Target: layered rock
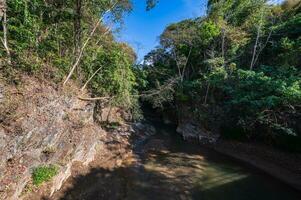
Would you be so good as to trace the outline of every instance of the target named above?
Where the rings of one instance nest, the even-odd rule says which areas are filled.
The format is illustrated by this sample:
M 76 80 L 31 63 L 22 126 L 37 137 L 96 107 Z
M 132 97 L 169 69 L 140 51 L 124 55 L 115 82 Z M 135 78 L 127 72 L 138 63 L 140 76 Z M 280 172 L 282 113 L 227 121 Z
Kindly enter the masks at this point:
M 86 165 L 93 160 L 97 149 L 101 149 L 103 144 L 102 139 L 106 134 L 98 125 L 93 122 L 93 113 L 94 103 L 82 101 L 77 98 L 78 87 L 69 87 L 64 89 L 56 88 L 55 85 L 30 77 L 25 76 L 21 78 L 22 84 L 16 85 L 5 84 L 5 81 L 0 81 L 0 165 L 0 199 L 21 199 L 26 187 L 31 184 L 31 174 L 33 169 L 39 166 L 52 164 L 59 167 L 59 173 L 49 184 L 49 193 L 52 193 L 60 188 L 62 184 L 71 174 L 71 167 L 74 162 L 78 161 Z

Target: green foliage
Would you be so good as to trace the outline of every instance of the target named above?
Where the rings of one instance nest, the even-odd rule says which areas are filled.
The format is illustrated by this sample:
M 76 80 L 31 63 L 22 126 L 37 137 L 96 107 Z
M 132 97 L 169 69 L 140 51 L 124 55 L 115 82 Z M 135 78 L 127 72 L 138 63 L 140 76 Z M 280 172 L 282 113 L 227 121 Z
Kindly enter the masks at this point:
M 171 79 L 164 82 L 161 84 L 158 80 L 156 83 L 156 87 L 152 90 L 150 90 L 143 96 L 145 100 L 151 102 L 154 108 L 164 108 L 165 105 L 173 102 L 175 99 L 176 94 L 175 93 L 179 80 L 177 79 Z M 182 93 L 178 93 L 177 96 L 179 97 L 183 96 Z
M 120 124 L 117 122 L 102 122 L 101 126 L 102 124 L 102 128 L 103 127 L 107 130 L 109 131 L 116 130 L 120 127 Z
M 208 20 L 210 21 L 206 21 L 202 23 L 201 24 L 199 30 L 199 37 L 203 39 L 201 40 L 203 44 L 203 45 L 207 45 L 218 36 L 219 36 L 221 32 L 220 27 L 216 26 L 218 25 L 213 22 L 214 21 Z
M 109 97 L 111 105 L 122 107 L 132 113 L 133 118 L 141 118 L 138 100 L 138 91 L 142 92 L 144 98 L 152 103 L 154 107 L 178 109 L 179 115 L 183 106 L 188 106 L 197 120 L 220 128 L 224 125 L 216 121 L 222 121 L 226 124 L 232 124 L 236 137 L 248 138 L 266 135 L 270 138 L 281 135 L 300 137 L 301 133 L 296 124 L 300 123 L 301 81 L 301 24 L 300 3 L 293 0 L 286 1 L 281 5 L 271 5 L 265 0 L 209 0 L 207 16 L 187 20 L 169 25 L 160 37 L 160 46 L 148 54 L 143 65 L 133 67 L 136 57 L 134 52 L 128 45 L 116 42 L 111 32 L 105 34 L 106 28 L 102 23 L 97 29 L 86 47 L 78 67 L 72 77 L 82 85 L 91 78 L 87 88 L 96 97 Z M 76 9 L 76 0 L 59 1 L 27 0 L 8 0 L 8 42 L 14 69 L 34 73 L 45 71 L 56 81 L 60 81 L 67 74 L 78 55 L 78 49 L 89 36 L 100 16 L 104 15 L 108 9 L 112 8 L 107 17 L 114 23 L 121 22 L 124 14 L 132 10 L 131 0 L 120 0 L 113 8 L 110 0 L 83 1 L 80 14 Z M 152 9 L 158 0 L 147 0 L 147 10 Z M 9 56 L 1 45 L 0 52 L 1 57 Z M 251 58 L 255 65 L 250 68 Z M 1 29 L 0 36 L 4 37 Z
M 240 118 L 238 122 L 250 129 L 255 128 L 256 123 L 264 124 L 270 127 L 270 128 L 284 132 L 288 134 L 294 134 L 291 128 L 287 127 L 286 118 L 283 117 L 289 115 L 293 115 L 295 108 L 301 100 L 301 95 L 300 78 L 291 74 L 286 78 L 283 73 L 280 74 L 276 73 L 277 69 L 273 70 L 273 74 L 264 73 L 267 69 L 271 70 L 271 67 L 265 67 L 264 70 L 258 70 L 258 72 L 241 70 L 239 69 L 231 78 L 227 83 L 223 83 L 224 91 L 229 99 L 225 102 L 227 106 L 230 106 L 230 112 L 239 113 Z
M 183 116 L 181 108 L 186 106 L 189 110 L 193 110 L 193 120 L 197 120 L 208 129 L 220 129 L 224 138 L 244 140 L 254 138 L 263 140 L 285 148 L 291 143 L 294 150 L 298 143 L 289 142 L 294 138 L 299 141 L 301 134 L 297 124 L 300 123 L 301 110 L 300 106 L 301 100 L 301 73 L 300 10 L 297 2 L 286 2 L 281 6 L 268 4 L 265 0 L 260 1 L 246 0 L 235 1 L 213 0 L 208 2 L 208 15 L 202 18 L 187 20 L 168 26 L 160 38 L 161 46 L 146 56 L 146 63 L 143 67 L 147 81 L 146 92 L 155 94 L 146 99 L 156 107 L 178 108 L 179 116 Z M 183 79 L 170 87 L 169 81 L 183 76 Z M 252 70 L 248 70 L 253 56 L 255 64 Z
M 57 175 L 58 171 L 58 167 L 50 165 L 51 166 L 40 166 L 34 169 L 32 173 L 32 177 L 33 183 L 34 185 L 39 186 L 43 183 L 49 181 L 56 175 Z
M 81 1 L 81 8 L 77 8 L 79 0 L 68 0 L 64 1 L 56 0 L 51 1 L 35 0 L 31 1 L 27 0 L 7 0 L 8 12 L 8 42 L 11 53 L 11 59 L 13 68 L 31 74 L 35 74 L 47 72 L 46 76 L 51 78 L 56 82 L 60 82 L 69 72 L 79 55 L 79 52 L 89 37 L 90 40 L 85 47 L 79 64 L 72 77 L 77 80 L 80 85 L 84 85 L 97 70 L 102 67 L 89 83 L 87 89 L 91 91 L 93 96 L 111 97 L 110 105 L 119 106 L 127 110 L 135 109 L 136 115 L 139 113 L 136 93 L 136 79 L 133 67 L 136 58 L 133 49 L 125 44 L 116 42 L 111 32 L 107 32 L 107 27 L 101 23 L 95 31 L 95 33 L 91 38 L 90 34 L 99 18 L 105 15 L 106 19 L 114 23 L 121 23 L 124 14 L 130 12 L 132 8 L 132 3 L 128 0 L 107 0 Z M 5 50 L 1 44 L 0 55 L 6 55 Z M 0 36 L 4 36 L 2 30 Z
M 147 86 L 148 85 L 147 76 L 148 76 L 147 71 L 141 68 L 140 69 L 140 65 L 135 65 L 133 69 L 134 74 L 136 78 L 136 84 L 137 82 L 136 87 L 138 91 L 140 91 L 144 90 Z
M 136 79 L 133 68 L 133 58 L 128 51 L 128 47 L 123 44 L 120 44 L 112 42 L 107 45 L 111 45 L 107 48 L 99 48 L 91 49 L 90 56 L 85 57 L 83 64 L 85 66 L 84 71 L 86 75 L 86 80 L 94 74 L 100 67 L 101 69 L 94 78 L 90 81 L 90 87 L 95 95 L 100 96 L 110 96 L 113 98 L 111 104 L 129 109 L 131 108 L 134 102 L 133 95 L 135 93 Z

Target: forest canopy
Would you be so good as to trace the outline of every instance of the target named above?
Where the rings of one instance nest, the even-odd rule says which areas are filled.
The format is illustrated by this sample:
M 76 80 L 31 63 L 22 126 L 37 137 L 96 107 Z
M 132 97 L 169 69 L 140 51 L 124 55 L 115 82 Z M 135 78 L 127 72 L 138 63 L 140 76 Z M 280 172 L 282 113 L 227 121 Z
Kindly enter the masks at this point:
M 300 0 L 286 0 L 280 4 L 274 4 L 266 0 L 208 0 L 206 16 L 186 20 L 168 25 L 160 37 L 160 45 L 146 55 L 143 65 L 136 65 L 136 54 L 128 44 L 116 41 L 112 32 L 114 25 L 122 22 L 124 15 L 132 11 L 133 6 L 131 0 L 96 0 L 92 1 L 82 0 L 7 0 L 0 3 L 0 15 L 2 27 L 0 34 L 2 44 L 0 50 L 1 73 L 13 79 L 16 71 L 48 78 L 59 84 L 68 84 L 71 79 L 82 86 L 82 90 L 88 89 L 94 99 L 107 100 L 110 105 L 118 106 L 130 111 L 135 119 L 141 118 L 139 99 L 151 103 L 153 107 L 161 111 L 170 110 L 175 111 L 179 123 L 183 119 L 193 121 L 209 131 L 218 129 L 224 137 L 246 139 L 258 139 L 275 142 L 280 137 L 288 144 L 287 140 L 300 141 L 301 129 L 301 6 Z M 157 6 L 158 0 L 145 0 L 147 11 Z M 300 145 L 292 145 L 300 150 Z
M 225 137 L 245 139 L 258 138 L 270 141 L 279 136 L 293 136 L 293 140 L 301 136 L 301 42 L 301 1 L 288 0 L 276 5 L 264 0 L 226 0 L 213 0 L 208 2 L 207 16 L 182 21 L 168 26 L 160 37 L 160 45 L 145 57 L 145 61 L 141 68 L 142 73 L 146 75 L 147 83 L 145 89 L 145 99 L 151 102 L 153 106 L 162 110 L 177 110 L 178 121 L 190 119 L 203 126 L 208 130 L 212 130 L 218 127 Z

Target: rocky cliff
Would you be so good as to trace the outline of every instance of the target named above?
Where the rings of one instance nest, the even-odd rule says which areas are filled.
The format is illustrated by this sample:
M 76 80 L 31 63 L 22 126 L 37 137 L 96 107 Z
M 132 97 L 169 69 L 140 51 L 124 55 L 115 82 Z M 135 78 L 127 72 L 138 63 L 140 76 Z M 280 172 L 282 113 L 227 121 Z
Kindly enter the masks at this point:
M 86 165 L 91 162 L 94 158 L 96 151 L 104 147 L 103 138 L 106 137 L 106 132 L 98 125 L 93 120 L 93 112 L 94 104 L 90 102 L 82 101 L 77 98 L 77 94 L 78 88 L 74 86 L 62 89 L 53 84 L 43 80 L 26 76 L 23 76 L 18 80 L 19 84 L 7 84 L 2 77 L 0 81 L 0 199 L 21 199 L 26 191 L 31 190 L 32 182 L 31 176 L 33 168 L 52 164 L 59 167 L 58 175 L 47 185 L 50 194 L 59 189 L 64 181 L 71 175 L 71 168 L 74 162 L 78 161 Z

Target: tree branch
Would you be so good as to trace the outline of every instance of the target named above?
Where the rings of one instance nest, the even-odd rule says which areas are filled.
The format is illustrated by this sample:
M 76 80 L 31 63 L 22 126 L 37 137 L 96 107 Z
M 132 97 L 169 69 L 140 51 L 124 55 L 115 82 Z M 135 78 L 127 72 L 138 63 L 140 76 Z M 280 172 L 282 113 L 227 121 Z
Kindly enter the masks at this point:
M 108 100 L 113 98 L 111 97 L 97 97 L 93 98 L 87 97 L 83 97 L 79 96 L 78 99 L 85 101 L 93 101 L 104 100 Z
M 88 84 L 93 78 L 103 67 L 104 66 L 100 66 L 92 75 L 87 81 L 81 89 L 82 92 L 86 87 Z
M 63 84 L 64 85 L 66 84 L 71 77 L 79 63 L 80 63 L 81 59 L 82 56 L 85 49 L 85 48 L 93 36 L 95 32 L 96 31 L 98 26 L 99 26 L 103 19 L 105 14 L 111 11 L 116 5 L 118 1 L 116 1 L 111 8 L 109 8 L 99 20 L 98 20 L 89 36 L 85 42 L 81 49 L 78 57 L 76 61 L 73 65 L 68 75 Z

